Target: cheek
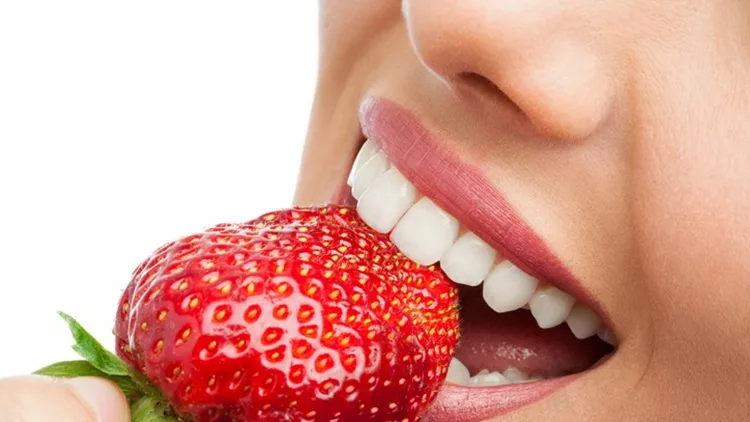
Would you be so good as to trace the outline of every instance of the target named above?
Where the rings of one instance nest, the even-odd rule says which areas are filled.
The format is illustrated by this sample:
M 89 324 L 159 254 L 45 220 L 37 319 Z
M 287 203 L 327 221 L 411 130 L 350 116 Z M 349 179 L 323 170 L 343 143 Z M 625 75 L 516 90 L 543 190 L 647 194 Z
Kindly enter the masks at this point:
M 648 277 L 649 289 L 654 289 L 657 297 L 664 302 L 665 310 L 695 314 L 714 306 L 720 306 L 715 315 L 708 313 L 710 319 L 735 308 L 737 315 L 747 314 L 747 309 L 737 295 L 750 293 L 750 261 L 740 258 L 750 256 L 750 228 L 748 216 L 743 210 L 750 210 L 750 204 L 745 181 L 750 180 L 750 173 L 746 168 L 734 167 L 729 158 L 716 157 L 716 150 L 706 152 L 703 148 L 687 149 L 680 143 L 672 148 L 665 146 L 653 149 L 650 157 L 640 155 L 644 171 L 638 177 L 635 218 L 641 255 Z M 672 309 L 681 302 L 686 308 Z M 673 297 L 678 291 L 680 298 Z M 737 153 L 729 149 L 728 154 Z
M 672 89 L 665 93 L 666 83 L 661 90 L 652 90 L 650 98 L 660 98 L 661 103 L 649 110 L 642 108 L 632 147 L 632 206 L 637 248 L 644 274 L 638 285 L 647 301 L 641 305 L 644 313 L 649 313 L 653 342 L 648 373 L 644 376 L 642 394 L 648 392 L 662 396 L 663 402 L 686 403 L 703 401 L 727 409 L 750 393 L 750 338 L 747 333 L 750 322 L 747 300 L 750 295 L 750 186 L 750 144 L 746 140 L 750 131 L 739 109 L 728 106 L 720 89 L 708 89 L 706 84 L 700 95 L 690 96 L 690 89 Z M 661 386 L 670 384 L 668 393 Z
M 750 254 L 750 189 L 750 143 L 746 142 L 747 124 L 732 116 L 733 110 L 719 104 L 711 105 L 705 98 L 681 99 L 685 104 L 702 104 L 691 109 L 683 107 L 671 114 L 659 113 L 658 117 L 642 121 L 645 129 L 637 136 L 633 147 L 635 216 L 645 260 L 652 263 L 654 271 L 669 272 L 671 278 L 679 275 L 688 279 L 712 280 L 722 274 L 706 274 L 707 270 L 719 270 L 731 279 L 741 278 L 750 279 L 748 260 L 739 258 Z M 684 287 L 689 290 L 703 290 L 714 285 L 704 282 Z M 727 114 L 717 116 L 715 110 L 722 110 Z M 677 110 L 672 107 L 661 107 L 660 110 Z
M 750 375 L 750 344 L 747 334 L 750 318 L 745 299 L 750 293 L 750 217 L 747 213 L 750 208 L 750 145 L 745 134 L 750 133 L 740 109 L 727 104 L 727 97 L 721 88 L 696 75 L 685 74 L 683 84 L 678 77 L 650 92 L 650 99 L 660 99 L 648 113 L 645 107 L 641 110 L 638 131 L 634 134 L 633 153 L 633 212 L 640 258 L 644 269 L 643 287 L 651 301 L 654 335 L 660 339 L 658 355 L 666 355 L 666 367 L 678 372 L 688 365 L 701 368 L 702 384 L 707 386 L 723 377 Z M 702 87 L 699 94 L 690 84 Z

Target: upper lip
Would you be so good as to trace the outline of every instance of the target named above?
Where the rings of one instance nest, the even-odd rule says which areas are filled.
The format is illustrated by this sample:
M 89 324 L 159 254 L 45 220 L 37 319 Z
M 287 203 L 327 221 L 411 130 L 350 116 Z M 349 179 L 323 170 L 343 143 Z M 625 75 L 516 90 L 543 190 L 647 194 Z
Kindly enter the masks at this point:
M 481 170 L 465 162 L 441 140 L 419 121 L 415 114 L 390 100 L 379 97 L 368 97 L 362 102 L 359 113 L 360 125 L 364 136 L 378 145 L 390 159 L 392 163 L 419 191 L 456 218 L 466 227 L 498 251 L 500 255 L 530 275 L 559 288 L 575 297 L 577 301 L 588 304 L 605 321 L 602 311 L 572 273 L 550 249 L 543 239 L 523 220 L 500 191 L 484 175 Z

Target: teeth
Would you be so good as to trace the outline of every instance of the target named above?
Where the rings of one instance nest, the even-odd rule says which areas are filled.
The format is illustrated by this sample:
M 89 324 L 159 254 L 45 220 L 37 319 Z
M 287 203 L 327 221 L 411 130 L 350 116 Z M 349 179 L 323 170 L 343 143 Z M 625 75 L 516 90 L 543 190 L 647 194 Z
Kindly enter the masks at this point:
M 370 227 L 381 233 L 389 233 L 408 209 L 413 205 L 416 198 L 416 191 L 413 185 L 405 179 L 402 175 L 394 166 L 377 178 L 371 186 L 367 189 L 359 200 L 357 210 L 360 216 Z
M 419 194 L 415 188 L 388 159 L 372 140 L 367 140 L 359 151 L 347 181 L 354 197 L 358 200 L 357 209 L 360 216 L 370 227 L 381 233 L 390 233 L 390 238 L 403 254 L 421 265 L 431 265 L 439 262 L 446 275 L 456 283 L 475 287 L 481 284 L 484 301 L 496 312 L 501 313 L 524 309 L 529 310 L 542 329 L 553 328 L 565 322 L 575 337 L 585 339 L 595 335 L 611 345 L 615 345 L 615 338 L 589 307 L 576 303 L 573 297 L 552 286 L 541 286 L 537 279 L 527 274 L 510 262 L 498 257 L 496 251 L 472 232 L 466 232 L 459 237 L 460 226 L 457 220 L 425 196 L 417 201 Z M 522 382 L 530 378 L 512 367 L 503 373 L 484 371 L 472 377 L 461 361 L 453 360 L 446 380 L 461 385 L 498 385 L 509 382 Z
M 468 379 L 466 383 L 461 385 L 472 387 L 481 387 L 496 386 L 508 384 L 519 384 L 546 379 L 545 377 L 539 376 L 535 376 L 531 377 L 519 370 L 511 367 L 502 372 L 498 371 L 491 371 L 484 369 Z M 466 379 L 465 377 L 468 373 L 462 373 L 462 379 Z
M 530 310 L 540 328 L 545 329 L 554 327 L 565 321 L 572 309 L 575 301 L 571 296 L 552 286 L 539 289 L 534 293 L 529 301 Z
M 600 327 L 600 321 L 596 314 L 587 306 L 580 304 L 576 304 L 571 311 L 566 321 L 573 334 L 579 339 L 584 339 L 592 336 L 597 333 L 597 332 Z
M 378 148 L 376 144 L 371 140 L 367 140 L 362 146 L 356 157 L 350 173 L 349 177 L 347 181 L 348 186 L 353 187 L 353 179 L 357 172 L 363 165 L 366 162 L 374 155 L 378 152 Z
M 456 219 L 441 209 L 428 198 L 424 197 L 409 209 L 393 230 L 391 234 L 391 239 L 400 250 L 409 258 L 422 265 L 430 265 L 436 263 L 445 254 L 455 241 L 458 235 L 459 225 Z
M 352 194 L 356 199 L 360 199 L 364 193 L 373 183 L 377 178 L 388 170 L 390 164 L 385 155 L 381 152 L 375 152 L 368 160 L 363 163 L 361 167 L 352 174 L 350 174 L 352 181 Z
M 496 265 L 489 274 L 485 280 L 483 286 L 483 296 L 488 305 L 494 310 L 499 313 L 508 312 L 519 309 L 528 303 L 537 288 L 538 281 L 525 273 L 507 260 Z
M 487 276 L 494 262 L 497 252 L 478 237 L 471 232 L 467 232 L 460 237 L 451 247 L 441 260 L 441 268 L 451 279 L 457 283 L 472 286 L 478 286 Z
M 511 382 L 506 378 L 499 372 L 491 372 L 484 370 L 479 373 L 471 378 L 468 383 L 469 386 L 481 387 L 486 386 L 495 386 L 507 384 Z
M 529 380 L 529 377 L 523 372 L 515 368 L 508 368 L 503 372 L 503 376 L 509 381 L 513 383 L 516 383 Z
M 464 386 L 468 385 L 471 377 L 468 369 L 458 359 L 452 358 L 449 368 L 448 373 L 444 382 Z
M 602 340 L 615 347 L 616 343 L 614 336 L 611 332 L 610 330 L 603 328 L 597 332 L 597 336 Z

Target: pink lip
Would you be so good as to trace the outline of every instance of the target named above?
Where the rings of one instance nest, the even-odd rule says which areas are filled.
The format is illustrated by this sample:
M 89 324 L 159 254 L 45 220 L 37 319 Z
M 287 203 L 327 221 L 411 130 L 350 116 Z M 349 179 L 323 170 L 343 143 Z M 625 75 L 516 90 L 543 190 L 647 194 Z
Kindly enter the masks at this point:
M 578 374 L 565 377 L 520 384 L 513 384 L 497 387 L 464 387 L 448 384 L 444 385 L 436 398 L 422 417 L 423 422 L 478 422 L 502 415 L 534 402 L 542 399 L 576 379 Z
M 360 121 L 364 136 L 379 145 L 391 161 L 418 190 L 456 218 L 464 225 L 498 251 L 501 255 L 532 276 L 556 286 L 573 295 L 580 301 L 585 302 L 602 316 L 601 312 L 572 274 L 554 254 L 536 232 L 525 223 L 502 194 L 478 169 L 464 162 L 422 124 L 411 112 L 388 100 L 380 98 L 366 98 L 360 109 Z M 539 400 L 577 379 L 578 374 L 551 380 L 489 388 L 470 388 L 451 385 L 445 385 L 424 420 L 429 421 L 476 422 L 500 415 Z

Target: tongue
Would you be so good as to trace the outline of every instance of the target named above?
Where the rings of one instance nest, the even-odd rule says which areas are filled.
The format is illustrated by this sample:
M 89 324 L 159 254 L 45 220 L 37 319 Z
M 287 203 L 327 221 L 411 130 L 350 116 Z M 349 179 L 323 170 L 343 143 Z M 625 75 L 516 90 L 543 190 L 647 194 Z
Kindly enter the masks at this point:
M 510 367 L 516 368 L 531 376 L 558 376 L 580 372 L 589 368 L 605 355 L 612 351 L 612 347 L 600 340 L 595 336 L 582 340 L 577 339 L 565 323 L 551 329 L 540 329 L 530 312 L 522 309 L 514 312 L 499 314 L 494 312 L 484 301 L 481 294 L 481 288 L 466 288 L 462 287 L 461 294 L 462 312 L 461 337 L 455 357 L 461 361 L 473 375 L 483 369 L 501 372 Z

